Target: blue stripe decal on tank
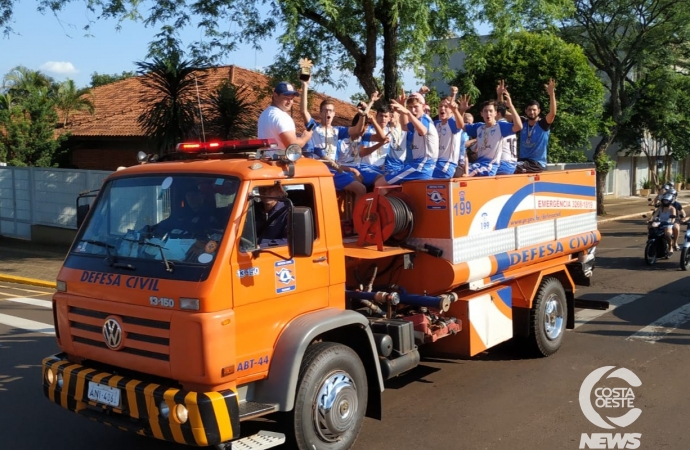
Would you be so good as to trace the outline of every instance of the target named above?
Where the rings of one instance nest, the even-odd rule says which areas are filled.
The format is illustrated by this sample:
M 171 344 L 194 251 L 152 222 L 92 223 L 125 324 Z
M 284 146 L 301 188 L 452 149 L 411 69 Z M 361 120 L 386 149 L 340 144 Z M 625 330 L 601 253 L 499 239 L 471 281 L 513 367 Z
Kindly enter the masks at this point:
M 520 189 L 508 199 L 498 216 L 495 229 L 497 230 L 507 228 L 511 218 L 516 209 L 523 200 L 528 196 L 534 193 L 547 193 L 577 195 L 592 197 L 596 195 L 596 191 L 595 187 L 559 183 L 543 182 L 535 182 L 535 183 L 527 185 Z
M 505 252 L 498 254 L 494 255 L 497 265 L 496 273 L 498 274 L 506 270 L 510 267 L 510 260 L 509 256 L 507 252 Z
M 512 289 L 509 285 L 497 291 L 499 297 L 507 307 L 512 308 Z

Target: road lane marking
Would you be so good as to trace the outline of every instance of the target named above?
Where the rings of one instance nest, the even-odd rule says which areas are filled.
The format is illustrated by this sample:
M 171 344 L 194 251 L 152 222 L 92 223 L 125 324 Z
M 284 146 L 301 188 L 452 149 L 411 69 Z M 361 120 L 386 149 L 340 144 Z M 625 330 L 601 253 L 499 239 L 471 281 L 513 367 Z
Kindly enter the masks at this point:
M 53 326 L 40 322 L 4 314 L 0 314 L 0 324 L 6 325 L 11 327 L 54 336 L 55 334 Z
M 42 307 L 52 309 L 52 301 L 42 300 L 31 298 L 23 297 L 19 298 L 6 299 L 6 301 L 25 304 L 29 305 Z
M 690 320 L 690 303 L 678 308 L 653 322 L 627 338 L 627 340 L 641 340 L 652 344 L 663 338 L 677 329 L 677 327 Z
M 643 295 L 635 294 L 620 294 L 608 300 L 609 304 L 609 308 L 606 310 L 582 310 L 575 313 L 575 329 L 597 318 L 614 310 L 619 307 L 637 300 L 643 297 Z
M 15 291 L 19 291 L 41 295 L 52 295 L 54 292 L 47 292 L 44 290 L 38 290 L 26 288 L 18 287 L 22 285 L 6 284 L 0 282 L 0 287 L 4 289 L 14 290 Z M 11 295 L 13 294 L 6 293 L 6 295 Z

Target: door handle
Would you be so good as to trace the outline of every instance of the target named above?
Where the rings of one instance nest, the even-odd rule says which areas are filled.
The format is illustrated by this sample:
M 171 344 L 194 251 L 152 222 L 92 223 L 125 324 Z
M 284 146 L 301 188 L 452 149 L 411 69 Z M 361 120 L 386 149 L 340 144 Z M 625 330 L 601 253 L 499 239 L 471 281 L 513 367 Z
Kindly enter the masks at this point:
M 315 263 L 327 261 L 327 257 L 326 256 L 323 256 L 313 259 L 313 263 L 314 261 Z

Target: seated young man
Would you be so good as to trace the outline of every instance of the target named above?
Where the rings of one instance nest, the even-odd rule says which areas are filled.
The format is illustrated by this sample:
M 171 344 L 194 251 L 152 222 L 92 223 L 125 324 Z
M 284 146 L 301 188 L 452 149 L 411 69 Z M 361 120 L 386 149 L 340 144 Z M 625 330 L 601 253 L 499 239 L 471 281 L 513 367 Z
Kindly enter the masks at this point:
M 493 100 L 483 102 L 480 106 L 482 116 L 484 123 L 467 124 L 464 128 L 470 138 L 477 138 L 477 160 L 468 166 L 468 176 L 493 176 L 497 173 L 500 162 L 502 147 L 501 143 L 503 138 L 514 134 L 522 129 L 522 123 L 516 112 L 508 91 L 504 89 L 503 93 L 505 102 L 514 118 L 512 124 L 508 122 L 496 122 L 496 111 L 497 101 Z
M 391 106 L 401 115 L 401 124 L 407 131 L 407 147 L 409 158 L 399 171 L 385 174 L 377 179 L 375 185 L 380 186 L 391 185 L 413 180 L 426 180 L 431 179 L 439 151 L 439 142 L 437 130 L 430 118 L 424 114 L 424 97 L 420 94 L 412 94 L 405 102 L 405 106 L 391 99 Z
M 363 124 L 357 124 L 350 127 L 336 126 L 332 124 L 335 114 L 335 106 L 332 99 L 325 99 L 320 106 L 320 122 L 315 122 L 308 111 L 308 81 L 303 80 L 302 85 L 300 109 L 307 129 L 313 132 L 311 140 L 305 147 L 325 162 L 334 176 L 335 190 L 347 190 L 353 192 L 357 198 L 366 193 L 366 187 L 362 184 L 359 172 L 355 167 L 341 166 L 336 162 L 336 155 L 338 142 L 343 139 L 357 138 L 362 132 Z M 372 102 L 378 98 L 377 93 L 372 98 Z
M 462 173 L 464 176 L 465 170 L 465 150 L 462 141 L 462 137 L 464 120 L 458 109 L 458 106 L 453 97 L 450 96 L 443 99 L 439 106 L 439 119 L 434 122 L 437 129 L 439 137 L 439 155 L 432 178 L 441 179 L 453 178 L 459 165 L 463 169 Z

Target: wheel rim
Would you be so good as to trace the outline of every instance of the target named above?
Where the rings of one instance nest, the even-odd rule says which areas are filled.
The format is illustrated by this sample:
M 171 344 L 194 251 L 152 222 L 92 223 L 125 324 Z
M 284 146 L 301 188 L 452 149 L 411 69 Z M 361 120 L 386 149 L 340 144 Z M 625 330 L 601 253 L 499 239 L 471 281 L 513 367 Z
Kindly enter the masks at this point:
M 315 404 L 314 425 L 321 439 L 327 442 L 336 442 L 349 429 L 354 426 L 357 419 L 358 403 L 357 389 L 355 384 L 348 374 L 342 371 L 337 371 L 326 377 L 319 389 Z
M 563 323 L 563 312 L 557 295 L 553 294 L 548 297 L 545 303 L 544 314 L 544 330 L 548 339 L 553 340 L 557 339 L 561 335 Z

